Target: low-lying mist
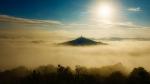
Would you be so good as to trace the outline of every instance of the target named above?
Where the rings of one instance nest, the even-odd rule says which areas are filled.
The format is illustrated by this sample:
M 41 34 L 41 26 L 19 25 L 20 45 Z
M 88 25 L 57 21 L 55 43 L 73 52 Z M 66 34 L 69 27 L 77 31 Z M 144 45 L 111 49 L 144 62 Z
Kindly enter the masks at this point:
M 149 66 L 150 60 L 150 56 L 149 58 L 150 52 L 150 41 L 135 41 L 130 40 L 118 41 L 101 41 L 110 44 L 108 45 L 104 45 L 86 46 L 82 46 L 78 47 L 58 45 L 56 44 L 59 43 L 70 40 L 70 37 L 66 35 L 66 32 L 61 31 L 61 33 L 51 32 L 50 33 L 43 31 L 39 31 L 35 33 L 28 32 L 20 33 L 21 31 L 17 33 L 8 33 L 7 31 L 7 35 L 4 31 L 0 35 L 0 69 L 6 69 L 13 68 L 18 66 L 22 66 L 22 65 L 30 68 L 34 68 L 39 66 L 42 65 L 52 64 L 53 65 L 57 65 L 59 64 L 72 67 L 73 68 L 77 65 L 79 65 L 87 67 L 100 67 L 114 64 L 121 63 L 130 70 L 134 68 L 135 67 L 139 67 L 139 66 L 143 67 L 148 70 L 150 70 L 150 64 Z

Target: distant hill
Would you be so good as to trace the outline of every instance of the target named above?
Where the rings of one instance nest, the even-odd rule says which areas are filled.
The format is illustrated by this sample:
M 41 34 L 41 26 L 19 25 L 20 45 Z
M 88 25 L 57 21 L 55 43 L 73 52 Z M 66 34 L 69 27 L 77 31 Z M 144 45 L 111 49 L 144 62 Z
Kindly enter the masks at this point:
M 141 37 L 137 38 L 136 37 L 134 38 L 128 38 L 116 37 L 111 37 L 109 38 L 100 38 L 97 40 L 103 40 L 112 41 L 116 41 L 129 40 L 142 41 L 150 41 L 150 38 L 139 38 Z
M 101 42 L 97 42 L 87 38 L 81 36 L 81 37 L 78 38 L 73 40 L 62 43 L 60 44 L 66 45 L 79 46 L 93 45 L 106 45 L 106 43 Z

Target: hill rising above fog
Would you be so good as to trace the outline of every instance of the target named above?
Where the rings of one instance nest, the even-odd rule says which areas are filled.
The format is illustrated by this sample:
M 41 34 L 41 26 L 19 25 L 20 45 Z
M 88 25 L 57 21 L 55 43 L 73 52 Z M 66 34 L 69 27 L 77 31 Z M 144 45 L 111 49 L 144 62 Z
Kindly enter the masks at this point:
M 78 38 L 73 40 L 62 43 L 60 44 L 67 45 L 78 46 L 82 46 L 95 45 L 106 45 L 106 43 L 101 42 L 97 42 L 95 41 L 81 36 L 81 37 Z

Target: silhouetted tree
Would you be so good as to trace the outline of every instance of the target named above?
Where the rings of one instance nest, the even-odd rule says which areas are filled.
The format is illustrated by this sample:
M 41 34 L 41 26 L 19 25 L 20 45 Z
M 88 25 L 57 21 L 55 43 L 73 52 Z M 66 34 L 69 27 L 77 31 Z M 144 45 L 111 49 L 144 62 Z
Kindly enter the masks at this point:
M 60 84 L 63 84 L 64 82 L 64 84 L 73 82 L 74 80 L 74 78 L 72 73 L 70 67 L 63 67 L 65 66 L 58 65 L 58 67 L 57 71 L 58 77 L 60 81 L 58 81 L 62 83 Z
M 140 67 L 139 68 L 135 68 L 131 73 L 129 77 L 129 84 L 150 84 L 150 75 L 149 74 L 144 68 Z
M 106 83 L 109 84 L 126 84 L 126 77 L 119 71 L 112 73 L 111 75 L 106 78 Z
M 66 67 L 61 65 L 58 65 L 58 67 L 55 67 L 50 65 L 48 66 L 39 66 L 41 67 L 34 69 L 32 72 L 30 69 L 30 71 L 24 67 L 19 67 L 11 70 L 7 70 L 2 72 L 0 72 L 0 84 L 150 84 L 150 74 L 143 68 L 142 67 L 136 68 L 127 76 L 121 73 L 121 71 L 117 71 L 112 73 L 112 74 L 104 76 L 100 74 L 96 71 L 100 70 L 95 68 L 93 70 L 85 68 L 87 67 L 76 66 L 75 70 L 73 71 L 70 67 Z M 94 70 L 95 69 L 97 70 Z

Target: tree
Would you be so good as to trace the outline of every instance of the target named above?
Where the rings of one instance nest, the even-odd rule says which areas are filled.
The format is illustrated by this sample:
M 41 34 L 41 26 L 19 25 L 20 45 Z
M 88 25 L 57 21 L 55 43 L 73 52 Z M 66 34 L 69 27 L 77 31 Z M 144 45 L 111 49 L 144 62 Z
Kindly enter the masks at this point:
M 109 76 L 106 78 L 106 83 L 109 84 L 126 84 L 126 76 L 125 76 L 119 71 L 115 71 L 117 72 L 114 72 Z
M 148 72 L 142 67 L 138 67 L 140 68 L 135 68 L 131 73 L 129 77 L 129 84 L 150 84 L 150 76 Z

